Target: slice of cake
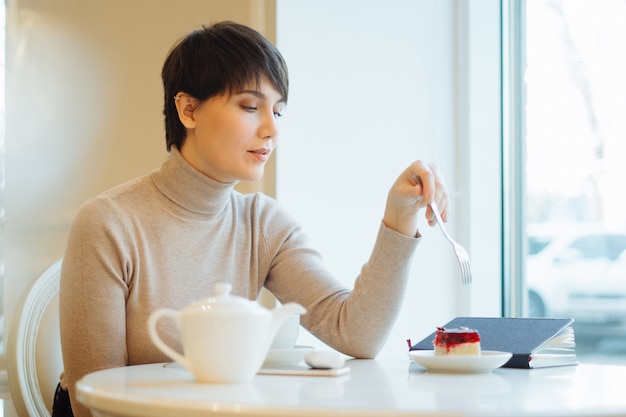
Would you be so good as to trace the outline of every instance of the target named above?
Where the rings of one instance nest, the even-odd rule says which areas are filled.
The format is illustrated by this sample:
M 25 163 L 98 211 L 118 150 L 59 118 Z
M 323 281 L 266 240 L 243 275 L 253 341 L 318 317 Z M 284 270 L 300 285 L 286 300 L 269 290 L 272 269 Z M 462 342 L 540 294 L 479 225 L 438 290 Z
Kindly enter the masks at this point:
M 441 327 L 437 329 L 435 339 L 433 342 L 435 355 L 480 355 L 481 350 L 480 343 L 480 337 L 477 331 L 466 327 L 462 327 L 451 329 L 446 329 Z

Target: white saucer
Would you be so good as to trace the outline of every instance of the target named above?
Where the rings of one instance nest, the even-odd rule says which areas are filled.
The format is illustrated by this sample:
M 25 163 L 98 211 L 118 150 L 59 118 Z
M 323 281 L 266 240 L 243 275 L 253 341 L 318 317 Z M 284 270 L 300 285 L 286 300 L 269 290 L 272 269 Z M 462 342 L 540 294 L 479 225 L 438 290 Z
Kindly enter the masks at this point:
M 291 364 L 296 364 L 302 361 L 305 355 L 315 350 L 315 347 L 307 346 L 297 345 L 292 349 L 270 349 L 267 355 L 265 360 L 264 365 Z
M 511 357 L 512 353 L 493 351 L 482 351 L 480 355 L 475 356 L 463 355 L 453 356 L 437 355 L 431 350 L 417 350 L 409 352 L 409 356 L 414 362 L 430 371 L 438 372 L 459 373 L 475 373 L 488 372 L 505 364 Z

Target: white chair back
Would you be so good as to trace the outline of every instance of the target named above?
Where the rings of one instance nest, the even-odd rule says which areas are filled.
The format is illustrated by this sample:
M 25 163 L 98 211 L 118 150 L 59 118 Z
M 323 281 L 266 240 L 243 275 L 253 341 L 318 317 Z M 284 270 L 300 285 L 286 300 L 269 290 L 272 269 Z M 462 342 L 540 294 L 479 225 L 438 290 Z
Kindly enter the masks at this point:
M 21 299 L 15 312 L 8 335 L 7 352 L 7 372 L 13 402 L 20 417 L 50 417 L 55 390 L 63 367 L 60 338 L 59 311 L 59 286 L 62 260 L 60 259 L 48 267 L 28 288 Z

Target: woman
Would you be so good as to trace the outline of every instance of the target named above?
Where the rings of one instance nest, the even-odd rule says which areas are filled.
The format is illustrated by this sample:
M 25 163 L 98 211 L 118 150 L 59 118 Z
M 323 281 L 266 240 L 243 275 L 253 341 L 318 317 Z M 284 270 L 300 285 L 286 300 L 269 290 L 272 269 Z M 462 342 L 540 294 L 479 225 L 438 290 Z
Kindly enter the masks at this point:
M 446 217 L 447 193 L 435 167 L 416 161 L 403 172 L 391 188 L 372 255 L 359 274 L 352 291 L 344 287 L 322 265 L 319 254 L 311 248 L 299 225 L 275 201 L 262 194 L 243 195 L 232 189 L 239 180 L 257 180 L 262 176 L 265 164 L 278 143 L 278 120 L 288 100 L 287 66 L 277 49 L 258 32 L 233 22 L 223 22 L 192 32 L 172 49 L 162 69 L 165 98 L 166 145 L 170 155 L 159 169 L 99 195 L 81 207 L 71 229 L 62 270 L 60 306 L 64 369 L 55 407 L 59 416 L 67 389 L 75 416 L 87 416 L 91 413 L 75 399 L 75 382 L 86 374 L 104 368 L 169 361 L 149 340 L 146 322 L 151 312 L 162 307 L 181 308 L 210 293 L 214 282 L 231 282 L 234 294 L 254 300 L 264 286 L 282 302 L 298 302 L 308 310 L 301 324 L 330 346 L 352 357 L 371 358 L 380 350 L 400 308 L 412 256 L 419 239 L 416 215 L 434 199 Z M 160 333 L 165 343 L 181 349 L 174 324 L 161 323 Z M 426 210 L 430 225 L 435 224 L 431 211 Z

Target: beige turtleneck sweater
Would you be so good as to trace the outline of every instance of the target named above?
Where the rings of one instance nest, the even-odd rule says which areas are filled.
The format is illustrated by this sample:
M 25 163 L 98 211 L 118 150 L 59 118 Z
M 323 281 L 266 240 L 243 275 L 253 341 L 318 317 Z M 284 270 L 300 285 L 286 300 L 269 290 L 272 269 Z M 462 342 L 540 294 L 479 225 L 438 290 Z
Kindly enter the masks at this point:
M 80 209 L 72 226 L 63 263 L 60 294 L 61 338 L 65 371 L 61 383 L 69 389 L 75 417 L 90 416 L 89 411 L 77 403 L 74 384 L 87 373 L 106 368 L 169 361 L 150 341 L 146 323 L 151 312 L 164 306 L 179 309 L 210 294 L 215 282 L 230 282 L 234 294 L 254 300 L 264 285 L 282 302 L 297 302 L 308 310 L 301 320 L 303 326 L 330 346 L 350 356 L 368 358 L 375 356 L 383 345 L 399 311 L 414 250 L 419 240 L 401 235 L 381 225 L 370 259 L 362 268 L 351 292 L 325 269 L 319 254 L 311 248 L 300 226 L 272 199 L 262 194 L 243 195 L 233 189 L 234 184 L 222 184 L 208 178 L 186 163 L 178 151 L 174 149 L 160 169 L 114 188 L 85 203 Z M 160 333 L 166 343 L 181 350 L 175 324 L 161 321 Z

